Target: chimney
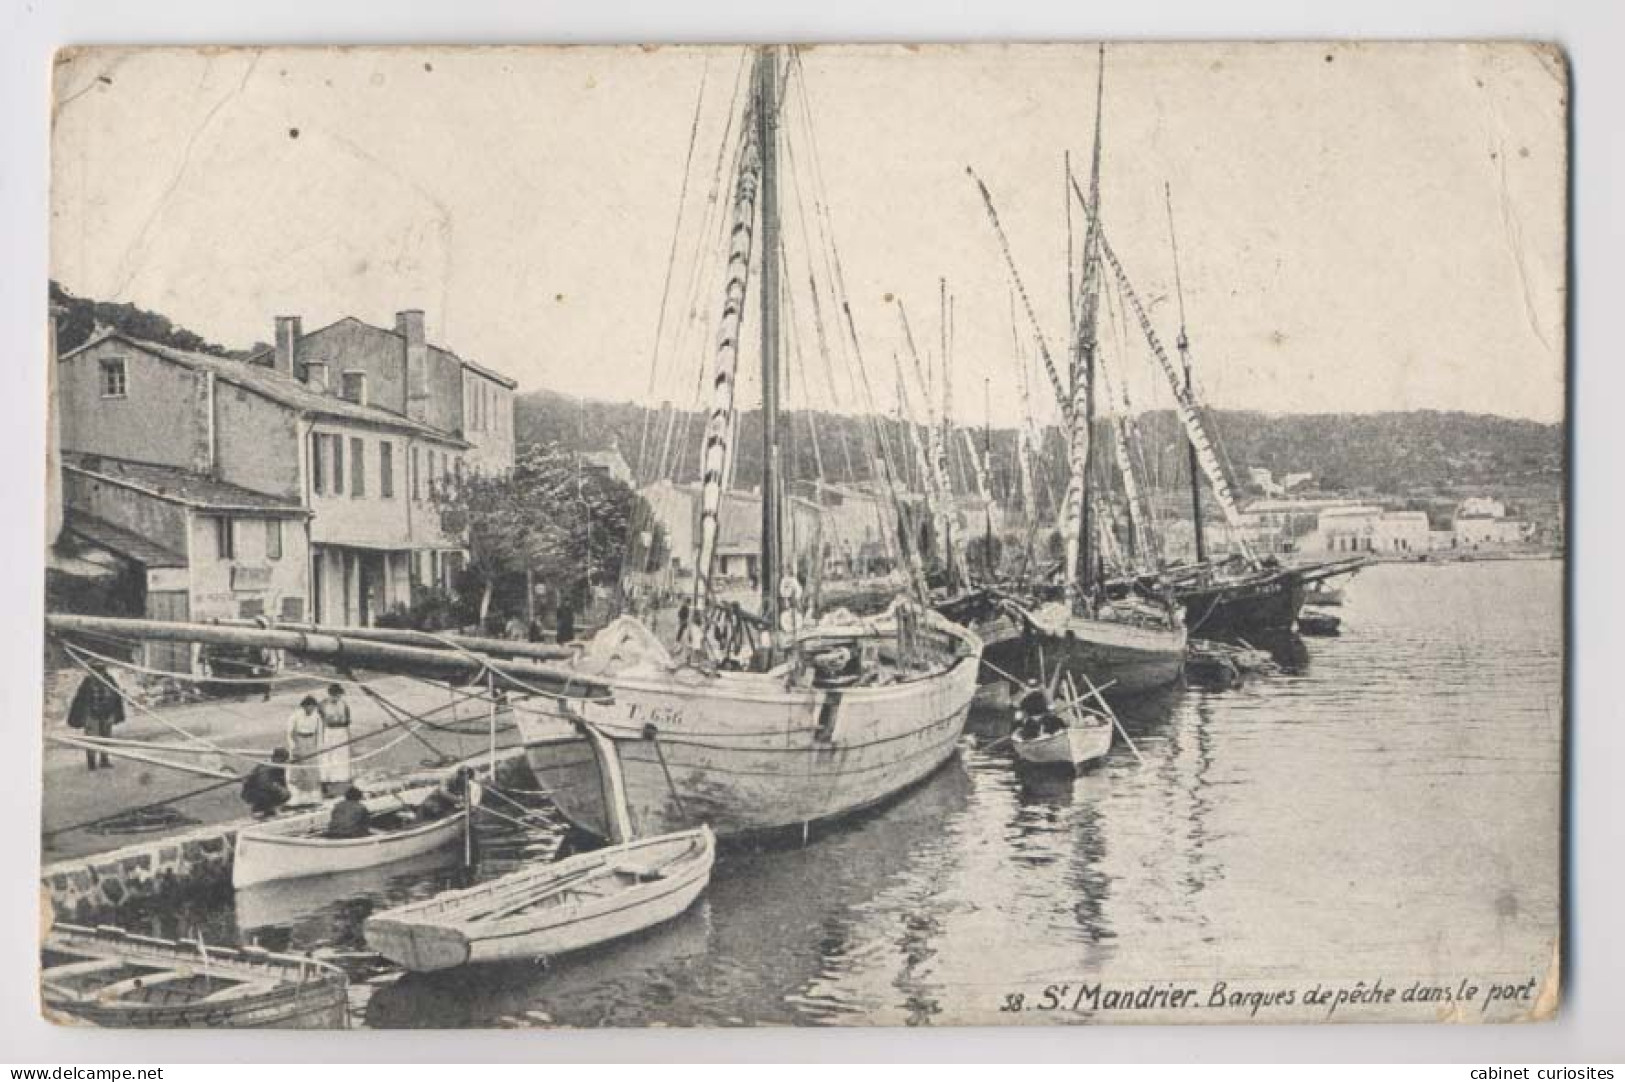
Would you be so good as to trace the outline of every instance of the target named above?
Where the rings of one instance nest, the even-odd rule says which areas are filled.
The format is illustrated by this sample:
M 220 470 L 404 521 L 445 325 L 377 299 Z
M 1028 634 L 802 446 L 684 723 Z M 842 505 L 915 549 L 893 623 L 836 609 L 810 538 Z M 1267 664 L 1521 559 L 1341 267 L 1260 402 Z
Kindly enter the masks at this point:
M 301 319 L 297 316 L 277 316 L 275 320 L 275 339 L 273 366 L 276 372 L 290 379 L 297 378 L 298 345 L 301 334 Z
M 408 417 L 421 423 L 427 423 L 430 394 L 428 365 L 429 359 L 424 327 L 424 313 L 420 310 L 404 310 L 396 314 L 396 331 L 405 341 L 404 351 L 406 386 L 406 410 Z

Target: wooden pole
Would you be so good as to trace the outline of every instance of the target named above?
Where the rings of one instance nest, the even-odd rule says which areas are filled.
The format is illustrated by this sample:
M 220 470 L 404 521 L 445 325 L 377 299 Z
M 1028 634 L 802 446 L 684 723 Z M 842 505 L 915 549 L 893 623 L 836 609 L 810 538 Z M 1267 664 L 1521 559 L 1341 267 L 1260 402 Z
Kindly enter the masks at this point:
M 320 629 L 309 632 L 64 614 L 46 614 L 47 631 L 63 635 L 83 634 L 146 640 L 269 648 L 307 657 L 384 672 L 396 672 L 444 679 L 476 676 L 490 670 L 531 691 L 574 698 L 603 697 L 612 694 L 607 684 L 567 668 L 527 659 L 490 657 L 469 650 L 401 645 L 351 634 L 348 629 Z
M 1101 693 L 1102 688 L 1098 688 L 1088 679 L 1087 674 L 1079 673 L 1090 690 L 1091 694 L 1101 706 L 1127 744 L 1141 766 L 1145 766 L 1145 760 L 1122 724 L 1118 716 Z

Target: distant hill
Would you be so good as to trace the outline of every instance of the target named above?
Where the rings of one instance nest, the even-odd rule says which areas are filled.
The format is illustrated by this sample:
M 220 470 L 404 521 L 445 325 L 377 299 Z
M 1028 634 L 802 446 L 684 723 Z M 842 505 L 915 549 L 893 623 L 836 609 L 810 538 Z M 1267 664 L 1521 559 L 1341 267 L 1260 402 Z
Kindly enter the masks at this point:
M 228 350 L 173 322 L 167 316 L 126 303 L 115 303 L 74 296 L 53 280 L 49 285 L 50 300 L 64 310 L 57 324 L 57 346 L 59 352 L 65 353 L 77 348 L 90 339 L 98 325 L 121 331 L 135 337 L 180 349 L 238 359 L 245 358 L 264 346 L 260 343 L 245 350 Z
M 1448 496 L 1460 491 L 1526 491 L 1557 493 L 1562 487 L 1565 447 L 1563 426 L 1489 415 L 1424 410 L 1367 414 L 1283 414 L 1220 410 L 1208 414 L 1238 488 L 1258 494 L 1248 480 L 1249 467 L 1266 467 L 1278 478 L 1287 473 L 1311 473 L 1313 489 L 1335 494 L 1407 497 Z M 648 447 L 649 475 L 663 445 L 671 444 L 669 476 L 694 481 L 704 417 L 679 411 L 660 413 L 631 404 L 574 399 L 543 390 L 518 396 L 516 430 L 519 442 L 553 442 L 583 450 L 617 446 L 635 470 L 639 467 L 639 447 Z M 783 453 L 791 478 L 815 478 L 821 457 L 823 478 L 832 481 L 872 479 L 875 472 L 865 452 L 861 418 L 817 412 L 791 412 L 783 417 Z M 1164 485 L 1184 484 L 1186 466 L 1182 431 L 1173 411 L 1151 411 L 1139 420 L 1149 472 Z M 748 410 L 741 418 L 736 485 L 746 487 L 760 483 L 760 412 Z M 1014 458 L 1014 430 L 997 429 L 991 434 L 996 473 Z M 960 437 L 954 449 L 955 488 L 969 486 L 968 459 Z M 1059 477 L 1060 435 L 1050 430 L 1050 452 Z M 895 424 L 884 424 L 888 439 L 899 438 Z M 1108 445 L 1103 431 L 1097 441 L 1104 459 Z M 982 434 L 972 431 L 973 442 L 980 448 Z
M 1289 473 L 1310 473 L 1313 489 L 1326 493 L 1421 500 L 1482 493 L 1557 501 L 1562 491 L 1565 456 L 1564 426 L 1488 415 L 1424 410 L 1368 414 L 1282 414 L 1221 410 L 1208 415 L 1238 489 L 1257 495 L 1249 480 L 1249 468 L 1266 467 L 1278 478 Z M 574 399 L 544 390 L 518 396 L 515 430 L 519 443 L 557 443 L 576 450 L 617 447 L 640 474 L 695 480 L 704 417 L 696 413 L 650 411 L 633 404 Z M 877 469 L 864 441 L 869 422 L 851 415 L 793 411 L 784 415 L 781 448 L 789 479 L 875 480 Z M 129 304 L 75 297 L 53 280 L 49 297 L 66 311 L 58 323 L 58 349 L 64 353 L 86 342 L 98 324 L 179 348 L 240 359 L 266 347 L 260 342 L 239 350 L 220 346 L 154 312 Z M 1145 459 L 1153 484 L 1167 489 L 1185 483 L 1186 459 L 1181 428 L 1172 410 L 1149 412 L 1139 420 Z M 760 482 L 760 412 L 750 410 L 741 416 L 735 484 L 747 488 Z M 1015 455 L 1015 431 L 998 428 L 991 433 L 996 491 L 1004 491 Z M 955 490 L 973 488 L 969 453 L 961 435 L 950 450 Z M 1058 430 L 1047 433 L 1052 486 L 1061 484 L 1062 441 Z M 899 425 L 883 421 L 883 437 L 894 447 L 906 447 Z M 1109 445 L 1101 431 L 1096 461 L 1107 462 Z M 980 449 L 982 433 L 973 431 L 971 440 Z M 670 468 L 657 469 L 663 454 Z

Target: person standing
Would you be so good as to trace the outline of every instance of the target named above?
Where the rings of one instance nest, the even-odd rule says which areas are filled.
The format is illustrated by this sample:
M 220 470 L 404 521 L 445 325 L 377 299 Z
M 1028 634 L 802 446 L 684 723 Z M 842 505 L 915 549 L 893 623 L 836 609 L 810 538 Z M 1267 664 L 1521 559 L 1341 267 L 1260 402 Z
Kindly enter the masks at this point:
M 321 734 L 320 777 L 324 792 L 343 792 L 352 784 L 351 737 L 351 716 L 342 685 L 329 684 L 326 697 L 320 702 Z
M 322 720 L 318 700 L 313 696 L 306 694 L 290 716 L 288 724 L 287 743 L 291 760 L 287 773 L 291 805 L 318 803 L 323 795 L 319 764 L 321 753 Z
M 125 716 L 122 697 L 104 663 L 92 661 L 89 665 L 89 670 L 76 690 L 70 706 L 67 722 L 70 727 L 82 730 L 85 736 L 95 739 L 105 739 L 112 736 L 113 727 L 123 721 Z M 112 769 L 113 764 L 105 749 L 86 748 L 87 770 Z
M 556 612 L 556 641 L 558 645 L 566 645 L 575 639 L 575 614 L 574 607 L 569 598 L 561 595 Z

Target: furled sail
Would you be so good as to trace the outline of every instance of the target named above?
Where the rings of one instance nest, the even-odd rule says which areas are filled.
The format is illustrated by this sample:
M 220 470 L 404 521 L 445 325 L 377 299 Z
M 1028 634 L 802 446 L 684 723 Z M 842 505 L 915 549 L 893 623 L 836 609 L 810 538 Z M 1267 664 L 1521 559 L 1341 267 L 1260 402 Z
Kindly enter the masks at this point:
M 696 564 L 695 598 L 698 602 L 708 596 L 715 557 L 721 503 L 731 456 L 730 446 L 736 429 L 735 395 L 740 335 L 752 254 L 757 199 L 760 185 L 761 155 L 753 103 L 742 127 L 743 144 L 734 196 L 730 248 L 712 379 L 711 405 L 702 446 L 701 471 L 701 512 Z
M 1100 235 L 1101 251 L 1123 290 L 1123 294 L 1136 316 L 1150 348 L 1166 378 L 1175 398 L 1178 413 L 1203 472 L 1210 484 L 1227 522 L 1235 533 L 1235 541 L 1250 557 L 1251 553 L 1241 534 L 1241 514 L 1228 479 L 1217 456 L 1215 445 L 1202 420 L 1196 400 L 1165 351 L 1136 292 L 1102 231 Z

